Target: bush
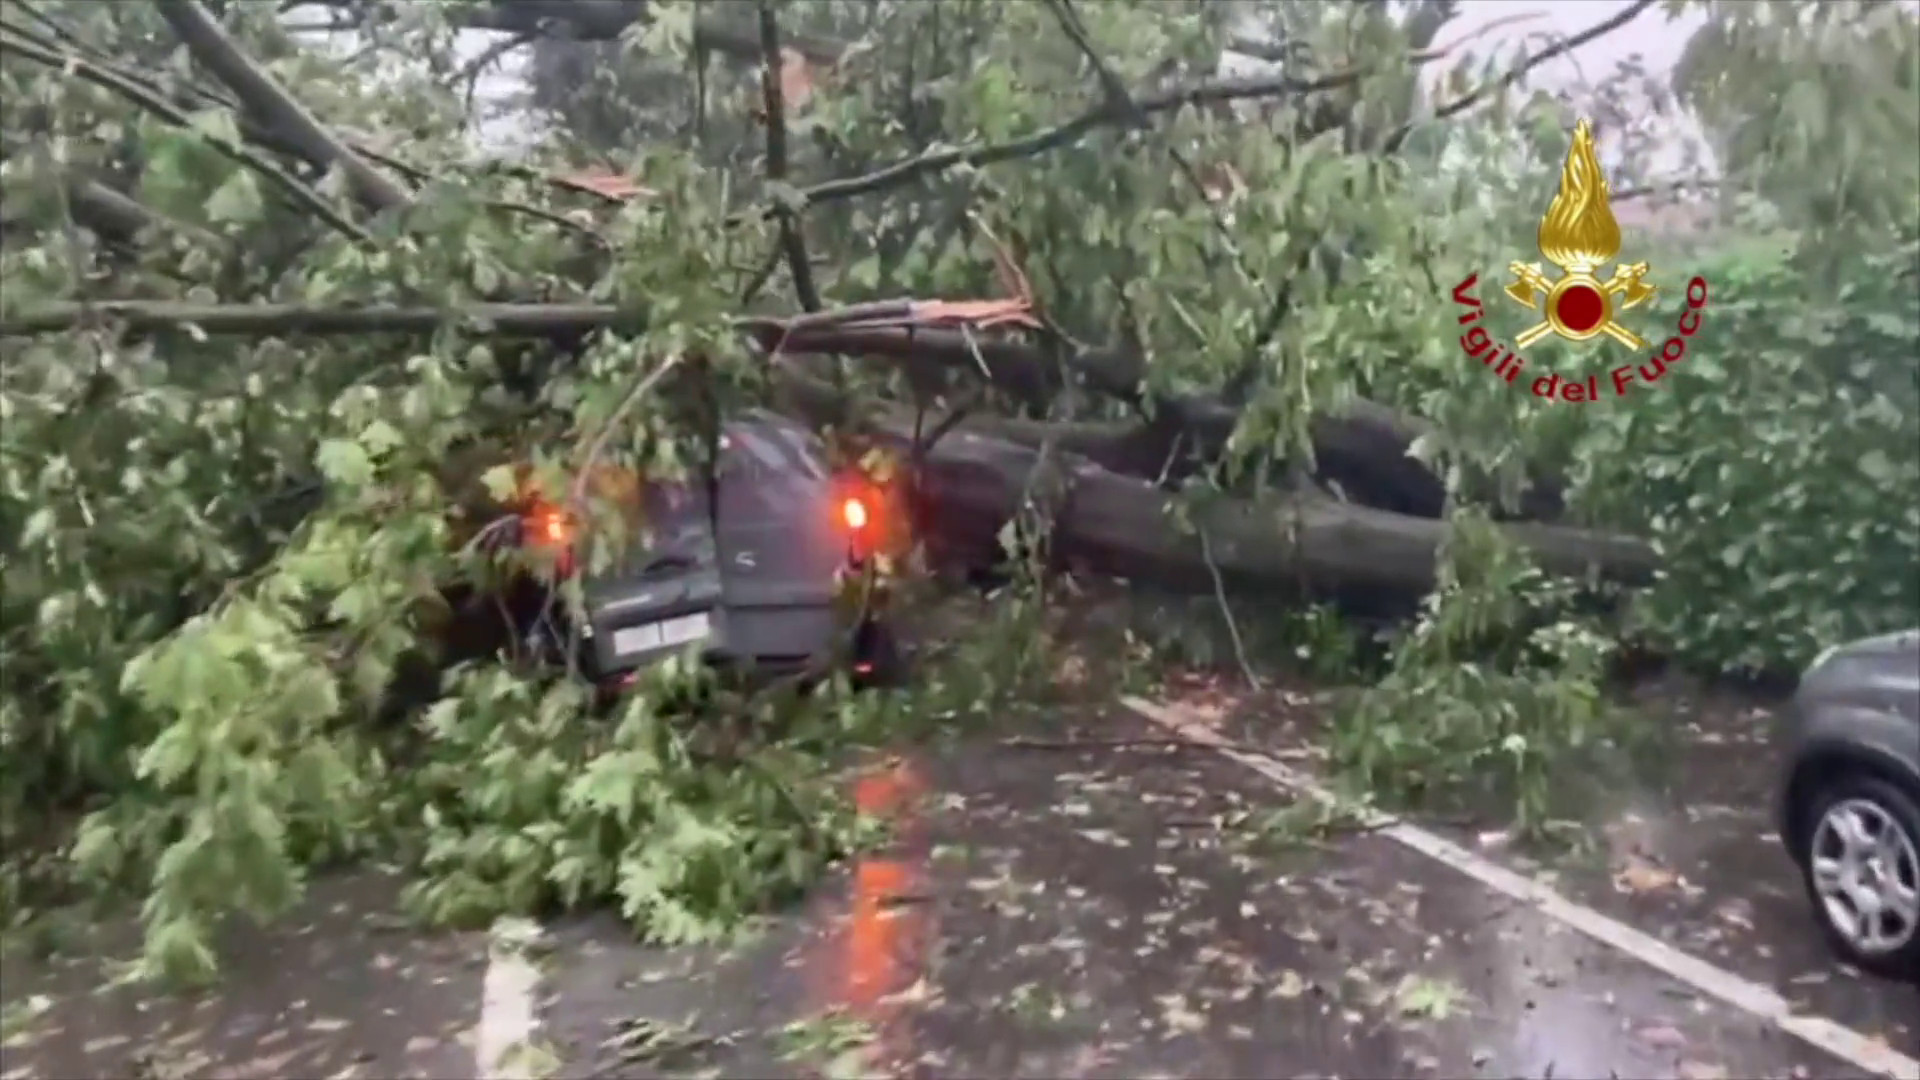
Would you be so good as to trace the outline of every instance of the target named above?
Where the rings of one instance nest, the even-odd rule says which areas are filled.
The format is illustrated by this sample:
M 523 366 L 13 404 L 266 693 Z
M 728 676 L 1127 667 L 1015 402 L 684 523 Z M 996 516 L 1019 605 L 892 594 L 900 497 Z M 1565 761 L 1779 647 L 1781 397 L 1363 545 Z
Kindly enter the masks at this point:
M 1555 795 L 1565 765 L 1610 748 L 1617 730 L 1601 687 L 1614 651 L 1611 641 L 1592 620 L 1572 615 L 1573 587 L 1544 575 L 1498 535 L 1481 513 L 1457 513 L 1438 588 L 1426 599 L 1419 621 L 1393 647 L 1388 674 L 1376 685 L 1342 705 L 1335 719 L 1331 760 L 1347 780 L 1385 801 L 1408 803 L 1491 797 L 1503 801 L 1522 831 L 1539 832 L 1558 805 Z
M 1599 414 L 1579 453 L 1581 502 L 1592 516 L 1653 538 L 1665 562 L 1658 582 L 1635 607 L 1636 629 L 1658 650 L 1711 671 L 1797 669 L 1828 644 L 1920 624 L 1920 304 L 1920 245 L 1909 241 L 1889 254 L 1856 258 L 1828 298 L 1809 296 L 1809 281 L 1788 253 L 1766 256 L 1763 248 L 1720 257 L 1697 271 L 1712 284 L 1707 317 L 1680 369 L 1623 406 Z

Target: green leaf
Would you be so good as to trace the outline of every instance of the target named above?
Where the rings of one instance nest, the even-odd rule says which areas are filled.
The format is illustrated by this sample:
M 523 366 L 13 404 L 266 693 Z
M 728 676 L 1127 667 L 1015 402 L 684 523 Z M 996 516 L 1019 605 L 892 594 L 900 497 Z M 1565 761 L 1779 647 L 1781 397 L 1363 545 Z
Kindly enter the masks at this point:
M 237 144 L 240 140 L 240 133 L 233 114 L 228 108 L 216 106 L 192 112 L 188 118 L 190 127 L 194 130 L 222 142 Z
M 366 450 L 356 442 L 342 439 L 330 439 L 321 443 L 315 455 L 315 464 L 325 478 L 334 483 L 352 487 L 364 486 L 373 479 L 374 469 L 372 461 Z
M 1886 484 L 1895 480 L 1895 466 L 1887 454 L 1879 449 L 1873 449 L 1864 454 L 1859 461 L 1859 470 L 1866 479 L 1876 484 Z
M 222 224 L 249 224 L 261 219 L 264 207 L 255 174 L 249 169 L 235 169 L 208 200 L 206 211 L 210 221 Z
M 37 509 L 29 516 L 22 529 L 19 539 L 19 546 L 23 548 L 32 546 L 51 535 L 57 523 L 56 514 L 49 508 L 44 506 Z
M 360 442 L 374 457 L 379 457 L 402 445 L 405 441 L 400 432 L 385 420 L 375 419 L 360 435 Z
M 495 465 L 486 470 L 480 478 L 489 496 L 494 502 L 504 505 L 510 503 L 518 494 L 519 484 L 517 472 L 513 465 Z
M 847 269 L 846 278 L 849 283 L 863 290 L 874 290 L 880 285 L 880 261 L 878 255 L 870 255 Z

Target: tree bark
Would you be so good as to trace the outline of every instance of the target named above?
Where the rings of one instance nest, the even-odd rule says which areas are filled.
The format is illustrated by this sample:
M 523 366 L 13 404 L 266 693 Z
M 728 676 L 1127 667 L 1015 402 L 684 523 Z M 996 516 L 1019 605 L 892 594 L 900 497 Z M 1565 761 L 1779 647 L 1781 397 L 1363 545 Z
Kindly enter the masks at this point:
M 916 516 L 925 536 L 973 561 L 997 557 L 1000 530 L 1030 498 L 1049 512 L 1055 553 L 1101 572 L 1183 588 L 1211 588 L 1216 572 L 1224 583 L 1419 596 L 1434 587 L 1440 548 L 1449 531 L 1446 523 L 1342 502 L 1314 490 L 1250 499 L 1218 499 L 1191 507 L 1192 529 L 1182 525 L 1183 498 L 1141 478 L 1118 474 L 1057 445 L 1040 449 L 988 434 L 969 420 L 924 451 L 911 471 Z M 1650 545 L 1637 538 L 1555 525 L 1513 524 L 1503 530 L 1545 570 L 1562 576 L 1590 575 L 1630 584 L 1648 581 L 1659 563 Z M 815 424 L 846 422 L 846 406 L 828 386 L 797 375 L 778 381 L 780 407 Z M 914 423 L 902 409 L 885 408 L 866 413 L 860 425 L 876 443 L 904 456 L 913 452 Z

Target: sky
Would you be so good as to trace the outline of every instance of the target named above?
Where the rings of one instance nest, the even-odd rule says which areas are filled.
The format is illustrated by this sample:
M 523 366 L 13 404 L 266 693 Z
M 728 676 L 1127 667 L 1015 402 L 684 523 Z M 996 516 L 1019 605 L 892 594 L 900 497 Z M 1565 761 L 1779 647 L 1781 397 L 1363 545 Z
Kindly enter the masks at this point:
M 1636 58 L 1648 75 L 1666 82 L 1692 34 L 1705 23 L 1705 13 L 1694 9 L 1672 19 L 1657 5 L 1625 25 L 1533 69 L 1530 84 L 1546 90 L 1575 90 L 1605 79 L 1621 62 Z M 1568 37 L 1609 18 L 1628 5 L 1624 0 L 1591 0 L 1534 4 L 1519 0 L 1461 0 L 1458 17 L 1442 31 L 1441 42 L 1471 41 L 1464 53 L 1483 56 L 1490 49 L 1510 56 L 1535 36 L 1531 47 L 1535 52 L 1545 44 L 1544 37 Z M 1660 121 L 1658 130 L 1672 132 L 1648 163 L 1646 180 L 1683 176 L 1689 163 L 1688 146 L 1701 158 L 1710 158 L 1700 126 L 1689 118 Z M 1599 141 L 1603 166 L 1610 169 L 1616 163 L 1603 135 Z
M 1657 6 L 1623 27 L 1535 69 L 1534 77 L 1542 86 L 1579 86 L 1582 79 L 1598 79 L 1620 62 L 1637 53 L 1650 72 L 1669 73 L 1690 36 L 1706 19 L 1697 9 L 1671 21 Z M 1474 37 L 1469 52 L 1484 53 L 1487 48 L 1509 50 L 1521 45 L 1530 34 L 1570 35 L 1609 17 L 1628 4 L 1617 0 L 1593 0 L 1531 4 L 1521 0 L 1461 0 L 1458 17 L 1445 28 L 1440 41 L 1449 42 Z M 1489 30 L 1485 28 L 1497 21 L 1503 24 Z
M 1522 0 L 1459 0 L 1459 15 L 1443 30 L 1438 43 L 1464 42 L 1457 54 L 1470 56 L 1509 55 L 1525 44 L 1540 49 L 1547 38 L 1570 35 L 1603 20 L 1627 5 L 1627 0 L 1545 0 L 1537 4 Z M 1657 6 L 1632 22 L 1533 70 L 1533 84 L 1549 89 L 1576 89 L 1584 83 L 1604 78 L 1617 63 L 1638 53 L 1649 74 L 1661 75 L 1670 72 L 1691 33 L 1705 21 L 1698 10 L 1671 21 Z M 483 94 L 506 92 L 518 83 L 518 56 L 500 65 L 490 77 L 482 80 Z M 462 49 L 477 55 L 495 36 L 489 33 L 474 32 L 463 35 Z M 488 141 L 511 140 L 511 132 L 497 129 L 487 132 Z
M 1468 60 L 1514 59 L 1522 49 L 1537 53 L 1557 39 L 1569 37 L 1611 17 L 1630 4 L 1630 0 L 1459 0 L 1458 15 L 1443 28 L 1434 45 L 1453 46 L 1450 56 Z M 1690 37 L 1705 21 L 1704 13 L 1695 10 L 1671 20 L 1657 5 L 1628 23 L 1530 70 L 1528 86 L 1549 91 L 1576 91 L 1602 81 L 1622 62 L 1637 56 L 1648 76 L 1666 81 Z M 1659 141 L 1660 148 L 1647 164 L 1647 180 L 1685 175 L 1690 163 L 1689 146 L 1696 157 L 1709 156 L 1698 125 L 1689 118 L 1668 118 L 1656 121 L 1670 136 Z M 1443 62 L 1427 66 L 1429 89 L 1435 87 L 1458 62 Z M 1604 166 L 1612 168 L 1614 155 L 1603 137 L 1599 149 Z

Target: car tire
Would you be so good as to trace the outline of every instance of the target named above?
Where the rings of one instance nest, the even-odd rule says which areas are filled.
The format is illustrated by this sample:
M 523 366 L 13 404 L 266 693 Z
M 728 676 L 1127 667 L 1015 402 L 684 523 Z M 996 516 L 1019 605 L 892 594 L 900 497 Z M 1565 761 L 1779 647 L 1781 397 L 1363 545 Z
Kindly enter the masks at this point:
M 1824 786 L 1806 806 L 1796 854 L 1814 915 L 1834 952 L 1851 965 L 1881 975 L 1904 980 L 1920 976 L 1920 912 L 1902 918 L 1885 914 L 1876 920 L 1876 929 L 1899 943 L 1877 948 L 1841 924 L 1850 914 L 1857 927 L 1859 907 L 1848 887 L 1877 891 L 1873 881 L 1860 882 L 1857 869 L 1823 890 L 1822 880 L 1834 881 L 1822 868 L 1845 862 L 1849 821 L 1863 824 L 1872 838 L 1889 837 L 1875 870 L 1878 876 L 1892 875 L 1899 886 L 1920 891 L 1920 803 L 1913 794 L 1878 777 L 1855 773 Z M 1892 866 L 1884 862 L 1889 849 L 1894 859 Z

